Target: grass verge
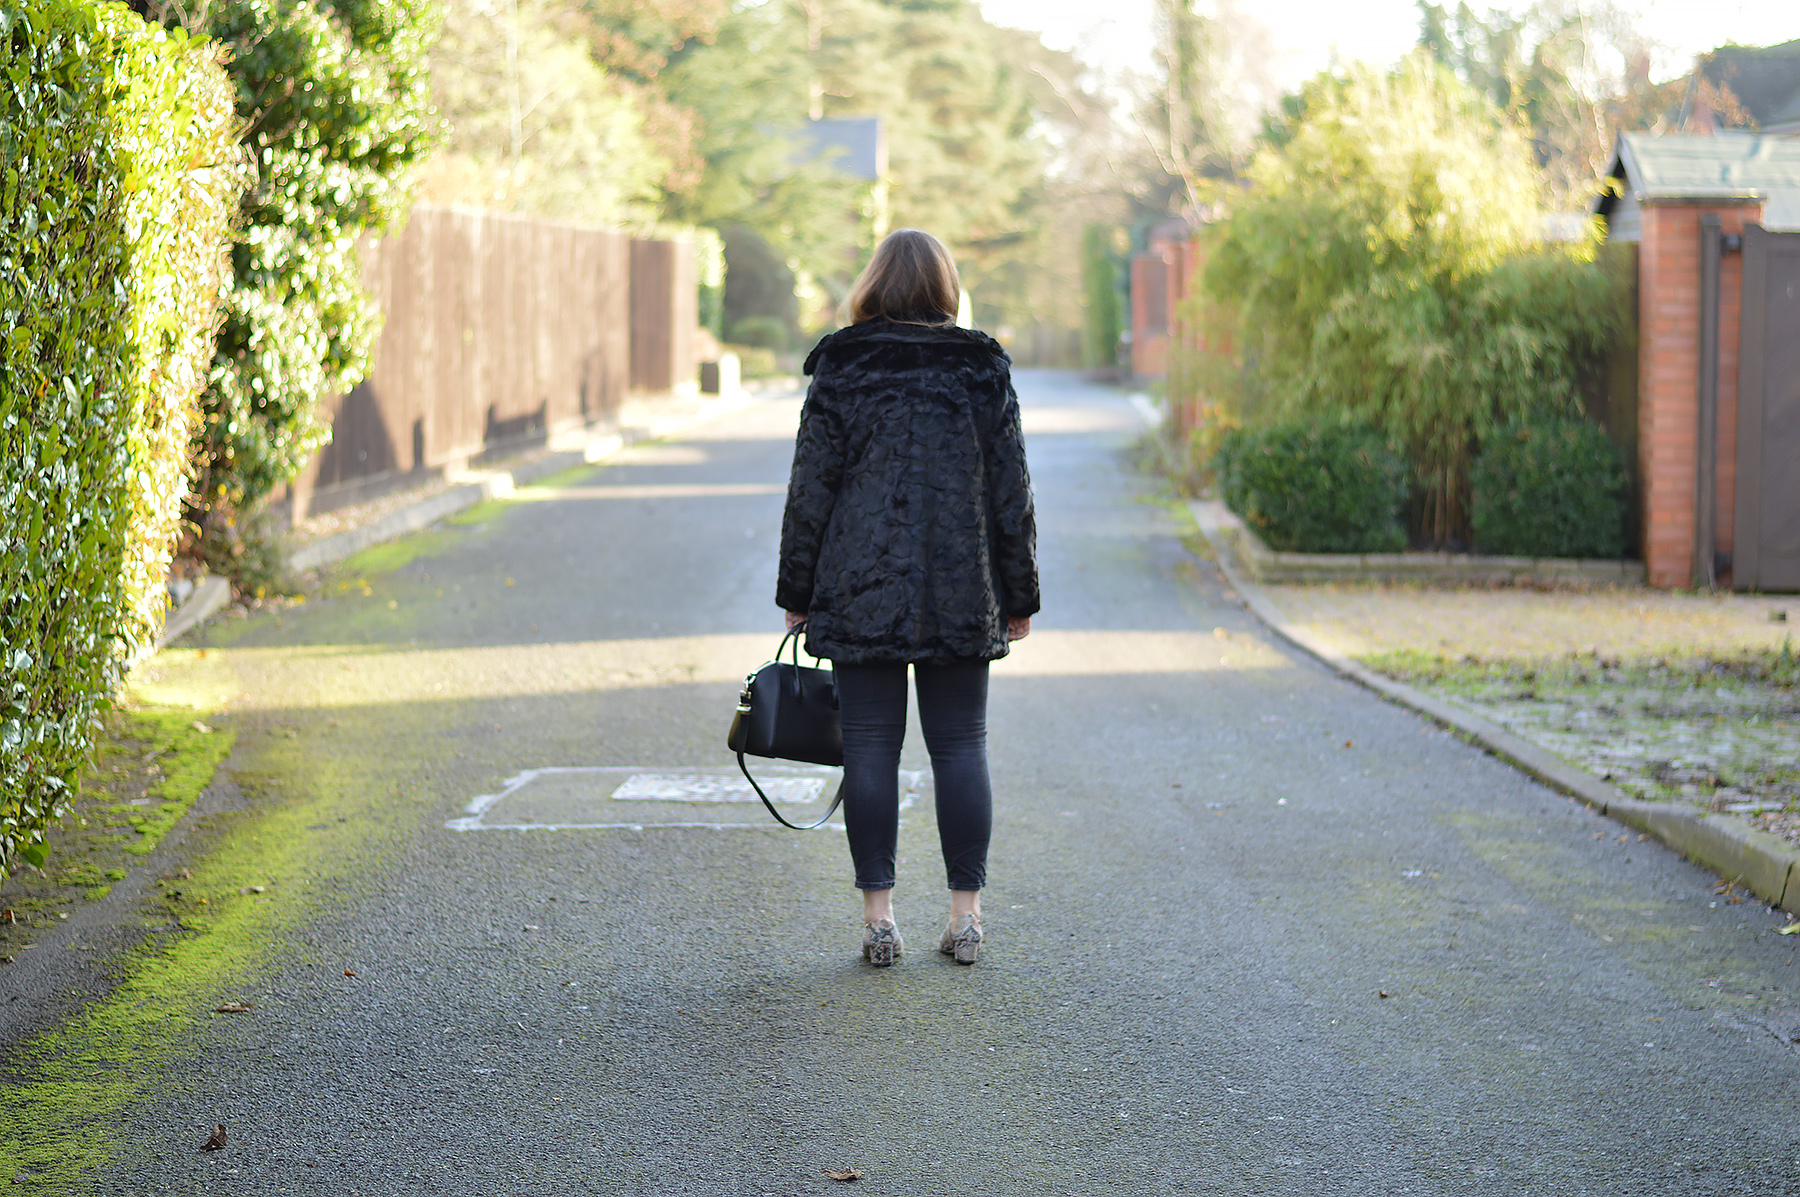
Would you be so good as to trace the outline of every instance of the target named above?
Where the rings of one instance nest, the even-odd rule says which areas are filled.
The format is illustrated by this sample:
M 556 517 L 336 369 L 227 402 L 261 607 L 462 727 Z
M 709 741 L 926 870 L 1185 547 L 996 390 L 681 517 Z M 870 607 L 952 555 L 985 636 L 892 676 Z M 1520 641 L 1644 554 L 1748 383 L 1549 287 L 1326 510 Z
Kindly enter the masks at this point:
M 1364 663 L 1387 675 L 1458 701 L 1615 784 L 1629 796 L 1652 801 L 1687 801 L 1708 810 L 1733 812 L 1800 847 L 1800 659 L 1786 642 L 1778 649 L 1753 648 L 1724 652 L 1631 656 L 1576 652 L 1554 657 L 1498 657 L 1413 650 L 1388 651 L 1363 657 Z

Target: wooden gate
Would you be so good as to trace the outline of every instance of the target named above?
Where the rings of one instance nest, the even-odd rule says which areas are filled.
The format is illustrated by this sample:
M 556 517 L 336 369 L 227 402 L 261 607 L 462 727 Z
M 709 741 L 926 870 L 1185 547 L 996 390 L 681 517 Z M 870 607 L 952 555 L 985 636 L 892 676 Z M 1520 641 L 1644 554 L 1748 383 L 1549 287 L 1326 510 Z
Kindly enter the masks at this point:
M 1742 590 L 1800 591 L 1800 233 L 1776 233 L 1748 224 L 1743 232 L 1743 292 L 1738 403 L 1735 521 L 1732 561 L 1733 587 Z

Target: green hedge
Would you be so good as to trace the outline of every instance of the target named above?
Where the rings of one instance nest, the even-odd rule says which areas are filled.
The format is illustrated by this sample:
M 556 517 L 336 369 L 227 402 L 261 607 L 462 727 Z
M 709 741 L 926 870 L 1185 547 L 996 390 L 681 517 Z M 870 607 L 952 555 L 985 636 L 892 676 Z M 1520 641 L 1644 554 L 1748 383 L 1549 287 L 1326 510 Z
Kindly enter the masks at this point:
M 75 788 L 98 717 L 132 661 L 152 644 L 165 603 L 162 587 L 186 483 L 196 404 L 211 351 L 230 229 L 244 174 L 230 87 L 213 44 L 149 26 L 122 5 L 84 0 L 38 0 L 29 6 L 0 8 L 0 74 L 8 80 L 0 131 L 0 316 L 8 343 L 0 367 L 0 861 L 1 877 L 19 856 L 37 863 L 42 830 Z
M 1280 551 L 1327 553 L 1393 552 L 1406 547 L 1399 516 L 1406 496 L 1406 470 L 1401 460 L 1378 431 L 1364 423 L 1293 421 L 1262 428 L 1236 430 L 1225 437 L 1214 463 L 1225 501 L 1271 547 Z
M 1530 557 L 1617 558 L 1624 554 L 1627 480 L 1619 451 L 1601 429 L 1583 420 L 1545 417 L 1531 422 L 1512 422 L 1486 438 L 1471 472 L 1472 514 L 1476 548 L 1487 553 Z
M 228 50 L 237 106 L 256 176 L 247 194 L 204 415 L 201 479 L 194 511 L 205 555 L 214 566 L 235 573 L 245 547 L 241 519 L 276 487 L 297 475 L 331 431 L 316 418 L 317 403 L 362 381 L 379 323 L 376 307 L 362 284 L 358 242 L 397 226 L 410 206 L 409 168 L 427 150 L 431 136 L 425 54 L 438 22 L 434 0 L 215 0 L 203 7 L 205 30 Z

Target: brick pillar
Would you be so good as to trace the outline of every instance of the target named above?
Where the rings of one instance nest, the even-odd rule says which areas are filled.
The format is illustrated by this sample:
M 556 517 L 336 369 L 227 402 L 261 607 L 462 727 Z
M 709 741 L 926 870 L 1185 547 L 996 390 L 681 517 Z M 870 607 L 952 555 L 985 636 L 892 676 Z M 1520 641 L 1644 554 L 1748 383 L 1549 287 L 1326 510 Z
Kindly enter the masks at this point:
M 1724 233 L 1740 233 L 1744 224 L 1761 220 L 1760 204 L 1715 205 L 1663 203 L 1643 207 L 1639 267 L 1639 455 L 1643 508 L 1643 554 L 1651 586 L 1683 588 L 1693 584 L 1698 417 L 1700 310 L 1699 218 L 1708 212 L 1719 215 Z M 1720 287 L 1717 483 L 1715 544 L 1721 551 L 1730 552 L 1734 516 L 1738 358 L 1742 285 L 1741 254 L 1723 256 Z
M 1203 346 L 1203 331 L 1185 304 L 1198 289 L 1203 256 L 1198 236 L 1194 235 L 1168 246 L 1169 270 L 1170 348 L 1192 351 Z M 1169 397 L 1169 407 L 1178 429 L 1186 434 L 1197 423 L 1199 396 L 1194 389 L 1193 378 L 1183 379 L 1184 393 L 1176 394 L 1172 385 Z M 1176 379 L 1171 370 L 1171 382 Z
M 1130 280 L 1132 327 L 1131 369 L 1133 374 L 1142 377 L 1162 377 L 1166 373 L 1169 311 L 1168 300 L 1167 266 L 1160 252 L 1135 254 L 1132 258 Z

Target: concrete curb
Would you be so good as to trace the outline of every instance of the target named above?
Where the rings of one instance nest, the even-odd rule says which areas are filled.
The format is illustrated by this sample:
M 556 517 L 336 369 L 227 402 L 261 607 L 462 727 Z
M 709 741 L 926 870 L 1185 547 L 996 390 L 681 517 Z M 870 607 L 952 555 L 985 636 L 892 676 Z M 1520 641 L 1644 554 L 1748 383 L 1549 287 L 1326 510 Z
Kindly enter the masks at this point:
M 1221 570 L 1247 606 L 1269 629 L 1350 679 L 1445 726 L 1464 733 L 1498 757 L 1599 812 L 1653 836 L 1682 855 L 1790 913 L 1800 914 L 1800 854 L 1781 839 L 1730 815 L 1701 812 L 1688 806 L 1632 800 L 1612 785 L 1474 712 L 1372 671 L 1287 619 L 1255 582 L 1239 569 L 1228 528 L 1233 517 L 1218 501 L 1193 500 L 1188 509 L 1217 556 Z
M 224 577 L 207 575 L 198 582 L 194 589 L 168 618 L 155 643 L 155 650 L 159 651 L 228 605 L 231 595 L 230 584 Z
M 1244 568 L 1255 581 L 1277 584 L 1306 584 L 1332 582 L 1409 583 L 1464 585 L 1512 583 L 1643 586 L 1647 567 L 1641 561 L 1511 557 L 1440 553 L 1348 554 L 1291 553 L 1272 550 L 1234 514 L 1221 505 L 1220 531 L 1229 539 Z
M 369 523 L 292 548 L 284 554 L 285 566 L 298 573 L 341 561 L 366 548 L 407 535 L 486 500 L 510 497 L 516 488 L 572 467 L 600 462 L 631 445 L 675 435 L 770 396 L 743 392 L 706 403 L 698 411 L 600 432 L 581 432 L 577 447 L 548 450 L 505 469 L 471 472 L 466 482 L 379 517 Z

